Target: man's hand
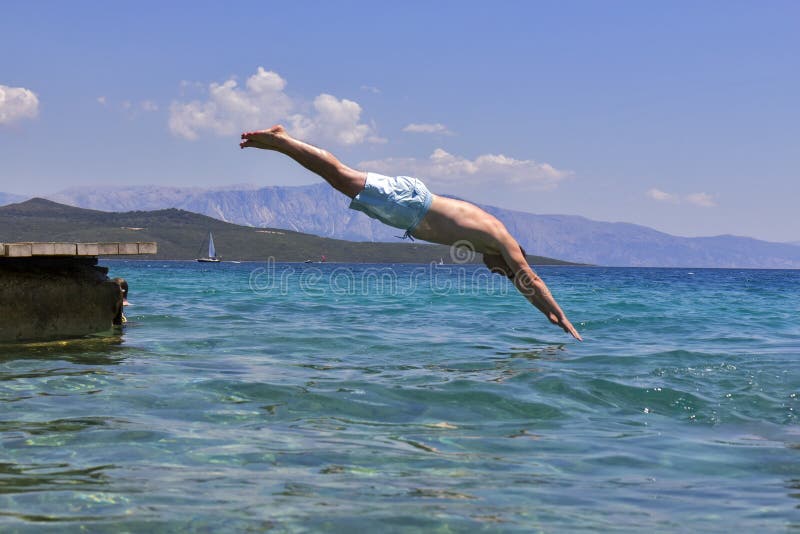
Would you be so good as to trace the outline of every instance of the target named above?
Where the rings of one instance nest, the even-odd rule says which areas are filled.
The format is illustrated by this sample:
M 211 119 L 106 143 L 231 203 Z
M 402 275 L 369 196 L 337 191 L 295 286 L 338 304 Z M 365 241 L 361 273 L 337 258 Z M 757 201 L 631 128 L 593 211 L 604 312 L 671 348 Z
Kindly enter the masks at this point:
M 563 330 L 571 335 L 579 341 L 584 341 L 580 335 L 563 313 L 559 316 L 551 312 L 548 316 L 548 319 L 554 324 L 560 326 Z
M 560 327 L 567 333 L 571 335 L 577 340 L 582 341 L 581 336 L 570 322 L 553 297 L 543 280 L 536 275 L 528 264 L 518 244 L 509 235 L 509 240 L 501 250 L 503 260 L 514 274 L 513 281 L 516 288 L 538 309 L 547 317 L 550 322 Z

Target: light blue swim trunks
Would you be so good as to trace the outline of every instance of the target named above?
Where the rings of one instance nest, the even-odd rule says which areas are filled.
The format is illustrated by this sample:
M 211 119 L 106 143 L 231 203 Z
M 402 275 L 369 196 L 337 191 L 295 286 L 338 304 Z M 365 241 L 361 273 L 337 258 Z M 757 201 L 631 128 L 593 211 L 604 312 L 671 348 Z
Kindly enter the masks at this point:
M 434 196 L 419 179 L 405 176 L 390 177 L 375 173 L 368 173 L 364 189 L 351 201 L 349 208 L 362 212 L 386 224 L 406 231 L 403 237 L 411 237 L 409 233 L 414 230 L 428 212 Z

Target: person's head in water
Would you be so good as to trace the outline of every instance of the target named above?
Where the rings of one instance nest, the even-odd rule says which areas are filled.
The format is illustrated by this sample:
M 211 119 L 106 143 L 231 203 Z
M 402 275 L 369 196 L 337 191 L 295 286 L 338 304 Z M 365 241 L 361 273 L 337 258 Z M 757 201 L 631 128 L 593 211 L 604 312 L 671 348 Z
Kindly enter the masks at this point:
M 117 313 L 113 320 L 113 325 L 120 325 L 128 321 L 127 320 L 123 312 L 123 307 L 129 305 L 127 298 L 128 294 L 128 286 L 127 281 L 123 278 L 118 277 L 111 280 L 118 285 L 121 295 L 121 301 L 118 305 Z
M 123 306 L 130 305 L 127 299 L 128 295 L 128 283 L 124 278 L 118 277 L 111 280 L 118 284 L 121 290 L 122 294 L 123 302 Z

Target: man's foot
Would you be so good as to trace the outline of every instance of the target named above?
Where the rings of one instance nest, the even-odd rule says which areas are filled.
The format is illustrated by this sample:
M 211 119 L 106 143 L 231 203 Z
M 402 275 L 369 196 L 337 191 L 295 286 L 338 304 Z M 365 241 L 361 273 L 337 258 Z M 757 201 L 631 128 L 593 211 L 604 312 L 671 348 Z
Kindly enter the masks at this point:
M 285 141 L 289 137 L 285 129 L 282 125 L 277 125 L 268 129 L 243 133 L 240 138 L 244 140 L 240 144 L 240 148 L 252 147 L 257 148 L 274 150 L 279 148 Z

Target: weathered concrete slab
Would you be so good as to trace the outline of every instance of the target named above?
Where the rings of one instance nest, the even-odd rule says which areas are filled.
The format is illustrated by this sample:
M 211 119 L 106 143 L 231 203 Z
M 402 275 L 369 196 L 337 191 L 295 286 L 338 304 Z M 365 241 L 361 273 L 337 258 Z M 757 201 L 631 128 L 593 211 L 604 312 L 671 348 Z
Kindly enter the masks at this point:
M 139 254 L 139 243 L 119 243 L 119 255 L 135 255 Z
M 119 255 L 119 243 L 98 243 L 98 255 Z
M 54 255 L 77 255 L 77 243 L 60 243 L 56 242 L 58 243 L 54 243 Z
M 157 254 L 157 243 L 153 242 L 140 242 L 138 244 L 139 254 Z
M 31 255 L 55 255 L 55 243 L 31 243 Z
M 27 257 L 31 256 L 32 250 L 32 243 L 10 243 L 5 245 L 5 257 Z
M 99 248 L 98 243 L 77 243 L 77 256 L 97 256 L 99 253 Z
M 21 242 L 19 243 L 0 243 L 0 257 L 62 256 L 103 256 L 126 255 L 157 254 L 157 242 L 109 243 L 81 243 L 59 242 Z

